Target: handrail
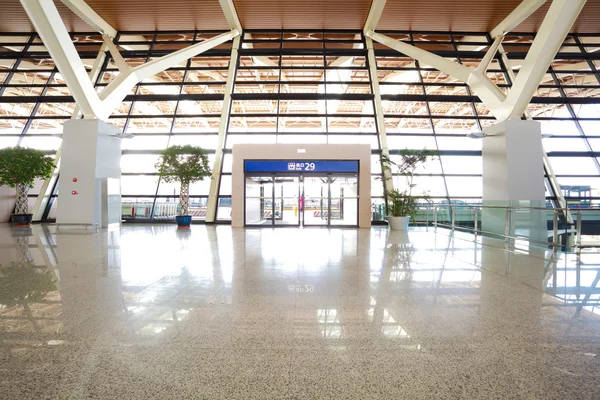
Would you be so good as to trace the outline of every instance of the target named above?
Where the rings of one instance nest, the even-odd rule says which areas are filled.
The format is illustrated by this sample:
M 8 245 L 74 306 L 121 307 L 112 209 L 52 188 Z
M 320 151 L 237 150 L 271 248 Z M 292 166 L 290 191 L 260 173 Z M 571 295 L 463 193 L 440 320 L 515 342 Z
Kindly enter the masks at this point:
M 457 229 L 472 232 L 474 233 L 476 240 L 478 234 L 482 234 L 503 237 L 505 241 L 519 239 L 525 239 L 533 243 L 545 244 L 552 247 L 555 252 L 563 245 L 559 241 L 559 231 L 558 227 L 559 223 L 558 212 L 567 210 L 564 208 L 554 208 L 522 206 L 474 205 L 466 203 L 464 204 L 426 204 L 427 208 L 427 218 L 426 225 L 429 225 L 429 208 L 433 208 L 433 225 L 436 229 L 439 226 L 448 227 L 453 231 Z M 552 212 L 553 216 L 552 221 L 552 241 L 550 242 L 533 239 L 527 236 L 512 234 L 512 220 L 511 213 L 520 211 L 541 211 Z M 505 220 L 504 233 L 490 232 L 479 228 L 479 212 L 485 209 L 496 209 L 505 210 Z M 575 243 L 571 245 L 571 238 L 567 242 L 567 248 L 570 249 L 574 248 L 579 254 L 582 248 L 587 248 L 600 247 L 600 245 L 588 244 L 582 246 L 582 226 L 583 212 L 590 211 L 600 211 L 600 208 L 589 208 L 569 208 L 568 210 L 577 215 L 576 220 L 572 223 L 566 223 L 566 225 L 575 225 L 574 231 L 564 233 L 574 234 Z M 456 220 L 456 208 L 469 209 L 467 210 L 474 212 L 473 218 L 474 226 L 473 228 L 457 225 Z M 449 209 L 451 218 L 450 224 L 439 222 L 438 217 L 438 211 L 441 209 Z

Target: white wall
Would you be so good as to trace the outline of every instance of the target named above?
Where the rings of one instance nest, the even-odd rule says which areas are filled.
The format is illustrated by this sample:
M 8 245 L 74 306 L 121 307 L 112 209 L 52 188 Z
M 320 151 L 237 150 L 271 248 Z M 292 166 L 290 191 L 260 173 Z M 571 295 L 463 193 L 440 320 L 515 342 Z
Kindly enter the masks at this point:
M 299 144 L 235 144 L 232 151 L 233 158 L 232 173 L 232 227 L 244 227 L 244 190 L 245 186 L 244 173 L 244 160 L 258 159 L 263 160 L 359 160 L 359 201 L 358 212 L 360 228 L 370 228 L 371 224 L 371 146 L 364 144 L 349 145 Z M 306 153 L 298 153 L 297 149 L 304 149 Z

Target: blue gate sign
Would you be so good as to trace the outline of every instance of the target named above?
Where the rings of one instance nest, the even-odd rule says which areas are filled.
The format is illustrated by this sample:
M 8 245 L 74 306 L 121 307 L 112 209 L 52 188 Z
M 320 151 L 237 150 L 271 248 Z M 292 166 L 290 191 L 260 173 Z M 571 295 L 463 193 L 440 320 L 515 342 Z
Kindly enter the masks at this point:
M 336 161 L 311 160 L 245 160 L 245 172 L 264 172 L 268 173 L 275 172 L 311 172 L 316 173 L 320 172 L 335 173 L 358 173 L 359 161 L 353 161 L 344 160 Z

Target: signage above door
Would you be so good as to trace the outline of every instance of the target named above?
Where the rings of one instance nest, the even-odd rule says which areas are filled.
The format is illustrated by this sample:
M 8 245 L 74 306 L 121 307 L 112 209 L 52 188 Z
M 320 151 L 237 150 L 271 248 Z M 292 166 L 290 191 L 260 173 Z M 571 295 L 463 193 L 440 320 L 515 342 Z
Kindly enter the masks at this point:
M 263 173 L 286 172 L 328 173 L 358 173 L 359 165 L 359 161 L 341 160 L 336 160 L 332 161 L 326 160 L 244 160 L 244 168 L 246 173 L 254 173 L 259 172 Z

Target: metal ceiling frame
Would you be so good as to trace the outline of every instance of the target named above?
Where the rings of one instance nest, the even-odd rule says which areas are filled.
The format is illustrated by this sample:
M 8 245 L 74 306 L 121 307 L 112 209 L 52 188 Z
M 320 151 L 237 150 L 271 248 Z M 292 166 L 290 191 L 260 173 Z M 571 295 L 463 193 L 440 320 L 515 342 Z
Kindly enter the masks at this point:
M 494 41 L 484 58 L 475 70 L 448 60 L 430 52 L 375 32 L 376 26 L 385 6 L 386 0 L 374 0 L 364 30 L 366 36 L 393 49 L 450 75 L 470 86 L 499 122 L 509 119 L 519 119 L 526 113 L 529 119 L 532 119 L 527 109 L 541 81 L 562 45 L 587 0 L 553 0 L 551 5 L 533 42 L 518 75 L 515 77 L 501 44 L 503 37 L 541 7 L 548 0 L 525 0 L 499 24 L 490 32 L 490 36 Z M 498 51 L 512 81 L 512 85 L 506 96 L 497 85 L 487 76 L 486 71 Z M 557 201 L 559 207 L 567 209 L 567 204 L 551 166 L 546 152 L 543 151 L 543 163 L 550 187 Z M 563 216 L 568 223 L 574 221 L 568 209 Z
M 89 77 L 65 26 L 52 0 L 20 0 L 23 6 L 71 91 L 85 118 L 105 120 L 122 101 L 132 87 L 145 79 L 230 40 L 240 35 L 241 31 L 235 29 L 212 38 L 156 59 L 134 68 L 128 67 L 112 43 L 112 36 L 117 32 L 96 13 L 82 0 L 61 0 L 93 27 L 99 30 L 104 36 L 112 55 L 118 62 L 120 74 L 98 95 Z M 220 0 L 226 16 L 229 12 L 228 6 L 233 5 L 232 0 Z M 229 15 L 226 19 L 235 25 L 235 20 Z
M 382 12 L 386 0 L 374 0 L 368 20 L 370 25 L 365 27 L 364 34 L 368 37 L 395 50 L 446 73 L 463 82 L 468 83 L 499 121 L 521 118 L 539 83 L 564 41 L 569 31 L 587 0 L 552 0 L 552 4 L 532 44 L 520 72 L 513 83 L 512 88 L 506 96 L 485 74 L 486 64 L 494 58 L 499 45 L 493 35 L 494 43 L 485 59 L 477 69 L 472 69 L 444 58 L 433 53 L 375 32 L 373 28 Z M 527 18 L 545 2 L 541 0 L 524 0 L 510 15 L 493 30 L 500 37 L 507 33 L 507 29 L 514 27 Z

